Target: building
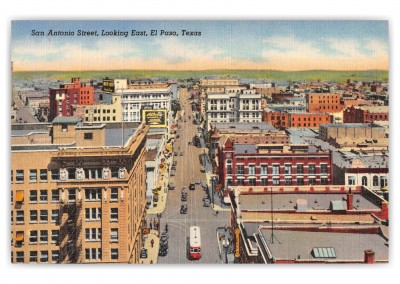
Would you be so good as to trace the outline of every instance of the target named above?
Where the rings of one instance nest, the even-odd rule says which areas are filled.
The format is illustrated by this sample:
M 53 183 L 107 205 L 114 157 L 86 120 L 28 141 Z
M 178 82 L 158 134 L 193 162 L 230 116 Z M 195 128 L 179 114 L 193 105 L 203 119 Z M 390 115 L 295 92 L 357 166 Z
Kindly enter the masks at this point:
M 372 123 L 375 121 L 389 121 L 388 113 L 389 109 L 388 106 L 358 106 L 356 107 L 352 106 L 347 108 L 343 111 L 343 123 Z
M 11 179 L 11 259 L 14 263 L 138 263 L 142 244 L 142 235 L 141 230 L 145 217 L 145 194 L 146 184 L 145 161 L 146 152 L 145 145 L 148 126 L 138 123 L 126 123 L 123 129 L 120 123 L 82 125 L 80 117 L 57 117 L 52 124 L 40 124 L 12 125 L 12 139 L 11 156 L 12 160 Z
M 263 121 L 268 123 L 279 129 L 296 128 L 318 128 L 322 124 L 333 123 L 333 118 L 331 114 L 325 113 L 318 113 L 296 112 L 291 112 L 269 111 L 265 111 L 263 114 Z
M 386 148 L 389 144 L 389 140 L 386 134 L 385 128 L 375 124 L 357 123 L 346 123 L 344 124 L 321 124 L 319 128 L 319 135 L 320 139 L 329 143 L 337 148 L 348 147 L 358 147 L 362 148 L 369 147 L 381 147 Z
M 233 186 L 285 186 L 296 185 L 300 186 L 305 185 L 324 185 L 332 183 L 332 154 L 329 150 L 325 152 L 313 146 L 303 145 L 256 144 L 235 144 L 229 138 L 218 148 L 218 167 L 219 183 L 222 188 L 227 189 Z
M 72 106 L 75 105 L 92 105 L 94 102 L 94 87 L 80 81 L 80 78 L 72 78 L 70 83 L 61 84 L 58 88 L 50 88 L 49 93 L 49 103 L 50 101 L 49 109 L 50 113 L 49 117 L 49 121 L 52 121 L 55 117 L 60 116 L 74 116 Z
M 74 106 L 74 114 L 83 118 L 85 122 L 122 122 L 122 109 L 121 96 L 116 94 L 111 94 L 111 103 L 98 103 L 91 105 L 84 106 L 78 105 Z
M 231 206 L 231 226 L 234 237 L 236 263 L 242 263 L 335 263 L 383 263 L 388 262 L 389 245 L 388 230 L 388 202 L 365 187 L 324 185 L 326 186 L 310 186 L 234 187 L 229 195 Z
M 245 89 L 238 92 L 207 94 L 206 103 L 206 119 L 207 131 L 216 123 L 241 122 L 261 122 L 262 117 L 261 104 L 261 96 L 254 91 L 256 90 L 249 90 Z
M 310 112 L 321 112 L 325 113 L 326 112 L 328 113 L 341 112 L 343 108 L 341 104 L 341 98 L 339 94 L 323 93 L 311 93 L 306 95 L 307 111 Z

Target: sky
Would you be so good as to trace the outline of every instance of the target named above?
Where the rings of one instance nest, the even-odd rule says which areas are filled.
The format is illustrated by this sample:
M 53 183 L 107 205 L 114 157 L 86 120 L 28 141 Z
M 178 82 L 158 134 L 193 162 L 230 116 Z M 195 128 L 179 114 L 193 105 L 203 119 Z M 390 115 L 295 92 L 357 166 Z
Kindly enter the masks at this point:
M 293 71 L 310 70 L 370 70 L 375 69 L 388 70 L 389 66 L 388 21 L 12 21 L 11 55 L 15 71 L 76 71 L 99 70 L 200 70 L 223 69 L 244 69 Z M 129 36 L 101 36 L 102 31 L 127 31 Z M 48 35 L 49 30 L 56 31 L 74 32 L 74 36 L 62 36 Z M 78 30 L 89 31 L 97 31 L 98 36 L 78 36 Z M 182 30 L 201 32 L 201 36 L 182 36 Z M 131 30 L 146 31 L 147 36 L 131 36 Z M 177 36 L 160 35 L 161 31 L 177 31 Z M 33 36 L 32 30 L 43 31 L 45 35 Z M 157 30 L 157 36 L 150 36 L 151 30 Z

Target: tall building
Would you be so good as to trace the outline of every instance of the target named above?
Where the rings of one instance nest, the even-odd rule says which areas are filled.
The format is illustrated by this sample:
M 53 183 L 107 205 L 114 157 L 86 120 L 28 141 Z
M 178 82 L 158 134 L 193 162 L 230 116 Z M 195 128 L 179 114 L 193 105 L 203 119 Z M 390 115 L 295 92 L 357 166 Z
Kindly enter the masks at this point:
M 13 125 L 11 133 L 12 138 L 11 203 L 11 261 L 15 263 L 138 263 L 142 239 L 141 228 L 145 218 L 145 202 L 146 179 L 145 166 L 146 152 L 145 145 L 148 126 L 141 123 L 82 124 L 79 117 L 57 117 L 52 124 Z
M 389 121 L 388 113 L 388 109 L 389 110 L 388 106 L 351 106 L 343 111 L 343 123 L 371 123 L 375 121 Z
M 55 117 L 60 116 L 74 116 L 73 109 L 72 110 L 73 105 L 92 105 L 94 102 L 94 87 L 80 81 L 80 78 L 72 78 L 70 83 L 61 84 L 58 88 L 49 90 L 49 103 L 50 101 L 49 109 L 50 107 L 49 121 L 52 121 Z
M 311 94 L 307 94 L 306 98 L 307 106 L 307 111 L 310 112 L 327 112 L 332 113 L 337 112 L 341 112 L 343 108 L 340 102 L 341 98 L 339 94 L 324 93 L 309 93 Z

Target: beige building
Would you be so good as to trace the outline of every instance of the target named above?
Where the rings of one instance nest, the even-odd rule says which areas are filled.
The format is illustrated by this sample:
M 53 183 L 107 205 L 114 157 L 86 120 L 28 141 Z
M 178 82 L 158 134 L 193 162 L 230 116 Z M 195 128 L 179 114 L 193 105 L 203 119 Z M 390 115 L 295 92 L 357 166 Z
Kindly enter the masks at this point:
M 138 263 L 142 239 L 141 228 L 145 218 L 145 145 L 148 126 L 138 123 L 125 123 L 124 129 L 117 123 L 85 125 L 76 117 L 57 117 L 52 124 L 27 125 L 27 130 L 21 125 L 13 125 L 11 133 L 12 137 L 11 202 L 11 262 L 16 263 Z
M 121 96 L 116 94 L 111 94 L 111 103 L 104 103 L 89 105 L 74 105 L 74 114 L 83 118 L 85 122 L 107 122 L 105 123 L 114 122 L 122 122 L 122 111 Z

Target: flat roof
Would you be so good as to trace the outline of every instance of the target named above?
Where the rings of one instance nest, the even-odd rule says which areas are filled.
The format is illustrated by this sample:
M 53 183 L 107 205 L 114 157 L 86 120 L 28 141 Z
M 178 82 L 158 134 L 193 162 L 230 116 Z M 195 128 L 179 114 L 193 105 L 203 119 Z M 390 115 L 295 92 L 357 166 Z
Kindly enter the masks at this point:
M 345 123 L 341 124 L 321 124 L 321 127 L 332 128 L 383 128 L 380 126 L 375 124 L 361 123 Z
M 105 146 L 124 146 L 128 141 L 134 134 L 136 132 L 137 128 L 126 128 L 122 129 L 122 127 L 120 128 L 105 129 Z
M 52 123 L 55 124 L 62 124 L 60 123 L 67 124 L 76 124 L 81 121 L 82 121 L 82 118 L 78 116 L 57 116 L 57 117 L 53 119 Z
M 261 234 L 274 260 L 281 259 L 319 260 L 354 261 L 364 262 L 364 251 L 370 249 L 375 252 L 375 260 L 389 260 L 389 248 L 386 240 L 377 234 L 342 233 L 326 232 L 313 232 L 289 230 L 274 230 L 274 243 L 271 242 L 271 229 L 261 229 Z M 333 248 L 337 258 L 315 258 L 311 253 L 314 248 Z
M 272 194 L 273 208 L 275 210 L 296 210 L 297 200 L 302 199 L 307 200 L 308 210 L 329 210 L 331 201 L 343 201 L 347 200 L 347 194 L 315 193 L 294 193 L 276 194 Z M 271 194 L 265 194 L 239 194 L 240 210 L 261 211 L 271 211 Z M 380 207 L 374 204 L 365 198 L 360 194 L 353 194 L 353 201 L 354 209 L 361 210 L 380 209 Z
M 252 122 L 240 123 L 231 122 L 227 123 L 212 123 L 212 125 L 216 127 L 219 130 L 265 130 L 276 131 L 277 129 L 270 124 L 262 122 Z

